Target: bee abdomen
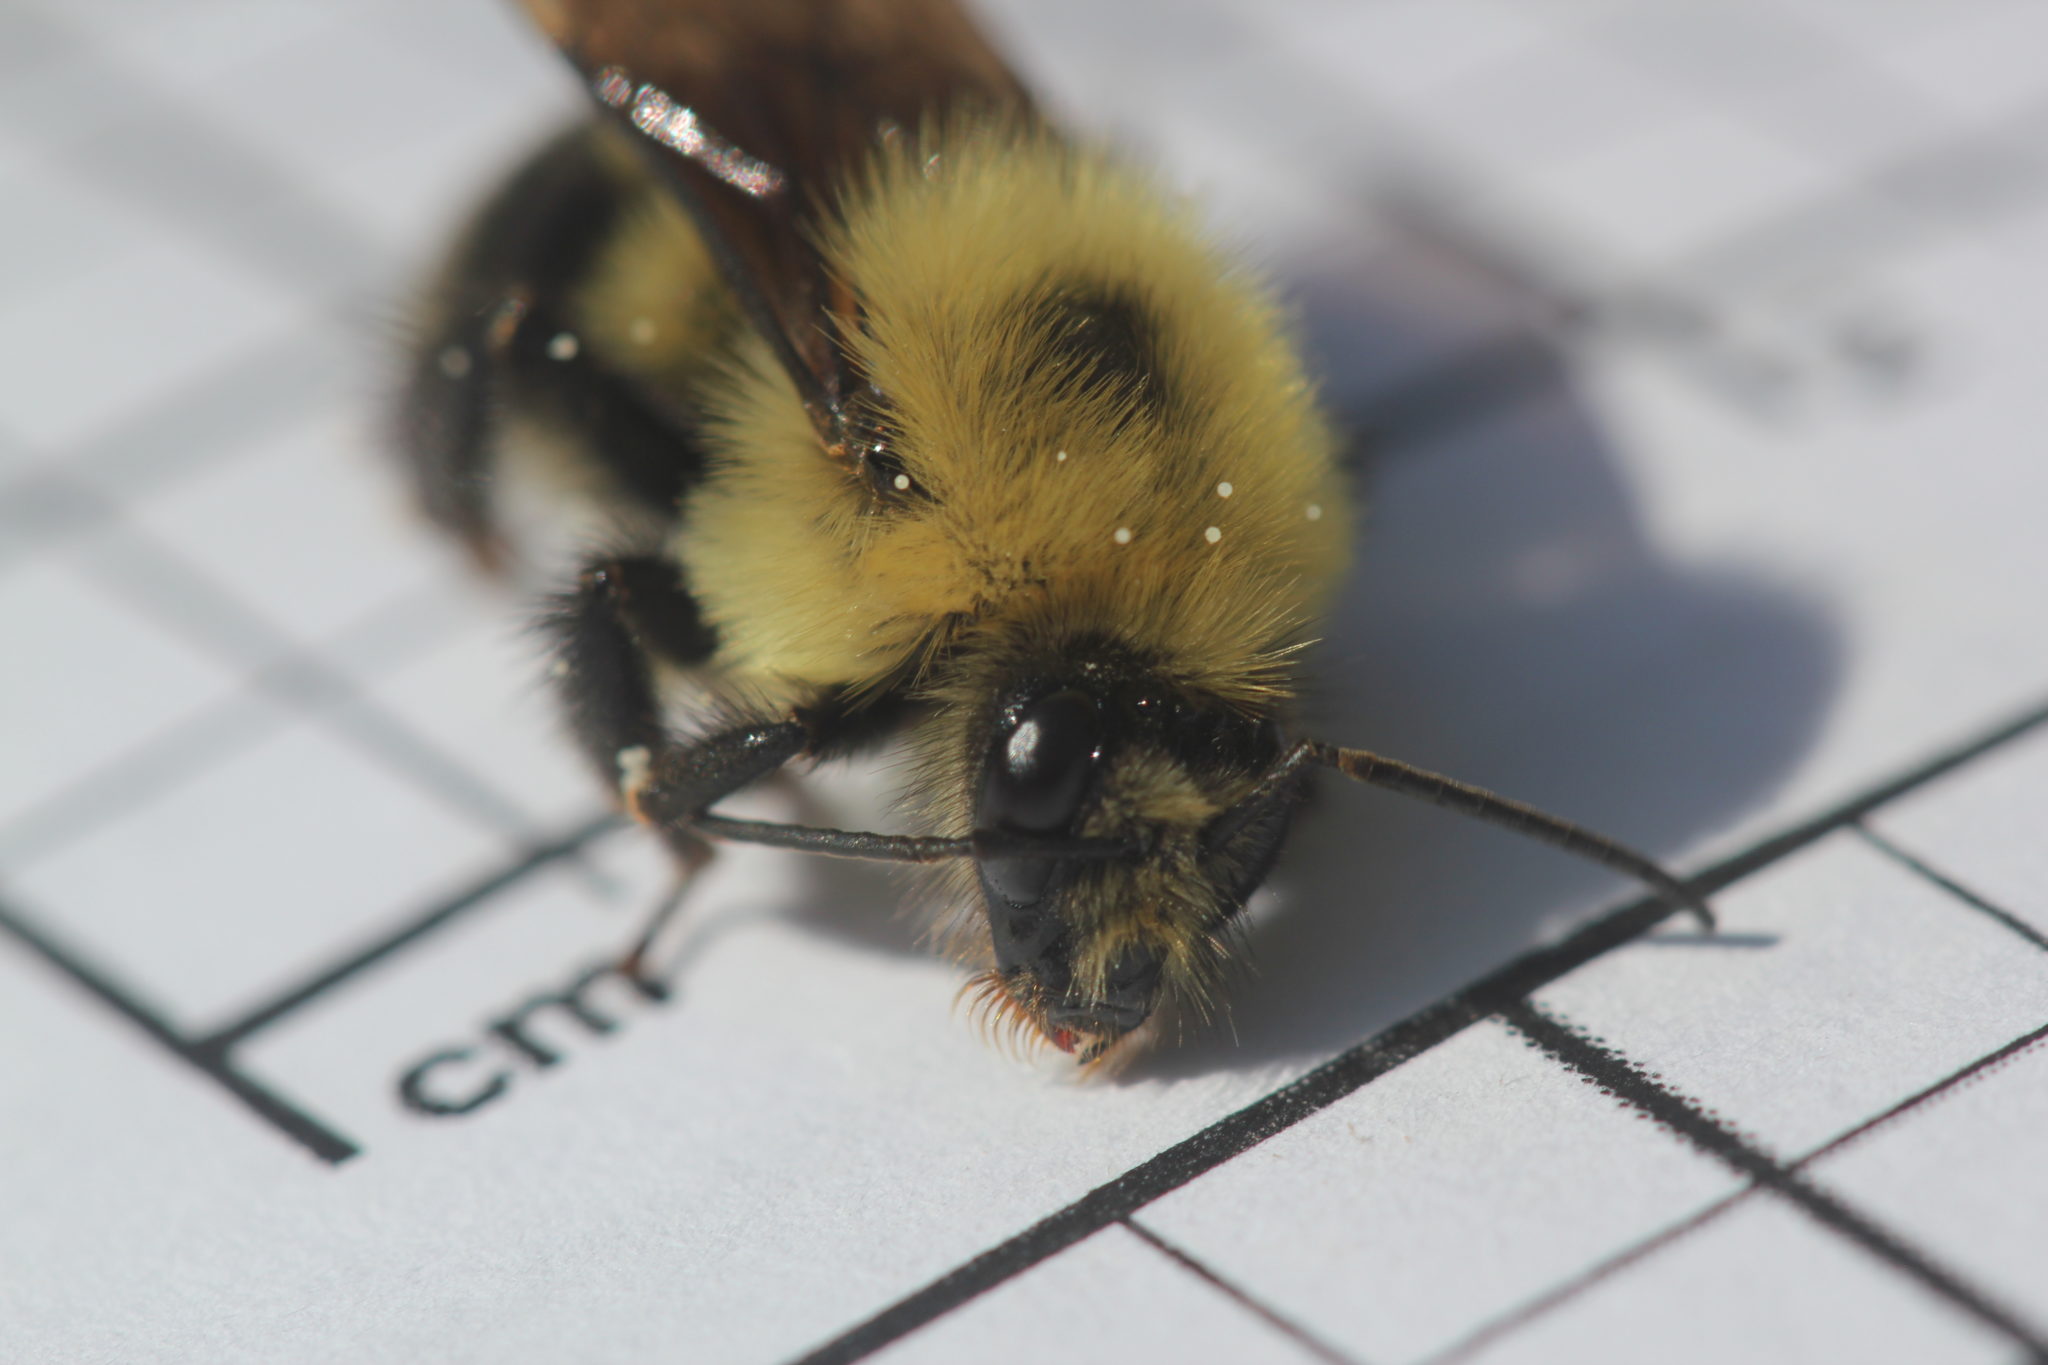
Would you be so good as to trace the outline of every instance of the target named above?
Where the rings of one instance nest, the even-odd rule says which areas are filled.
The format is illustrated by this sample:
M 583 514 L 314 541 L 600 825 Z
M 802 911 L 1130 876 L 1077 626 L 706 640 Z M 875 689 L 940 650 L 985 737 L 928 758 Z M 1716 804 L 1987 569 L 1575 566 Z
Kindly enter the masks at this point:
M 704 464 L 694 425 L 679 404 L 665 404 L 607 361 L 577 328 L 580 292 L 618 238 L 625 215 L 639 189 L 595 128 L 578 128 L 548 143 L 486 202 L 453 254 L 429 306 L 399 403 L 398 437 L 425 513 L 488 561 L 495 560 L 500 533 L 495 491 L 507 437 L 521 423 L 535 424 L 563 438 L 555 443 L 588 469 L 570 471 L 574 482 L 603 484 L 605 495 L 669 520 Z

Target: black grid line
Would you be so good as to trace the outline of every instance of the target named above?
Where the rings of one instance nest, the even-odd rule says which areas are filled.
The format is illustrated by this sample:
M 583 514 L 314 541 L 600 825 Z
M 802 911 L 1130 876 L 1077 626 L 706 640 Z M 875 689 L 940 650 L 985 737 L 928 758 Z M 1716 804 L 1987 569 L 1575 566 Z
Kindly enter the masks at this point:
M 131 1022 L 173 1054 L 225 1088 L 254 1113 L 295 1140 L 321 1161 L 336 1165 L 358 1154 L 359 1147 L 332 1127 L 233 1068 L 223 1053 L 213 1053 L 194 1046 L 141 998 L 88 961 L 37 928 L 27 917 L 0 901 L 0 929 Z
M 109 499 L 62 476 L 50 476 L 100 524 L 118 521 L 125 550 L 152 562 L 151 593 L 162 595 L 170 583 L 199 615 L 157 609 L 163 602 L 141 601 L 120 573 L 91 572 L 94 583 L 220 662 L 243 666 L 245 689 L 281 703 L 285 714 L 312 720 L 436 799 L 498 833 L 526 839 L 535 833 L 534 822 L 517 805 L 376 700 L 350 669 L 326 661 L 314 647 L 298 644 L 168 548 L 143 536 Z M 225 745 L 257 744 L 277 727 L 262 720 L 250 721 L 245 692 L 234 692 L 169 723 L 110 758 L 62 783 L 36 804 L 0 823 L 0 866 L 19 866 L 89 834 L 179 785 L 217 760 Z M 386 656 L 379 662 L 387 668 L 405 660 Z
M 1901 1116 L 1980 1079 L 2031 1049 L 2048 1041 L 2048 1024 L 2044 1024 L 1935 1082 L 1801 1157 L 1794 1165 L 1802 1167 L 1858 1141 Z
M 1687 1235 L 1703 1227 L 1755 1195 L 1759 1187 L 1753 1183 L 1641 1241 L 1575 1277 L 1485 1323 L 1440 1352 L 1423 1359 L 1419 1365 L 1457 1365 L 1475 1353 Z
M 1993 920 L 2038 948 L 2048 950 L 2048 937 L 2016 915 L 1998 906 L 1901 847 L 1859 820 L 1852 827 L 1873 848 Z
M 222 462 L 255 452 L 261 442 L 326 400 L 347 396 L 347 385 L 335 383 L 336 373 L 345 368 L 347 347 L 337 343 L 330 320 L 312 319 L 304 328 L 271 337 L 222 361 L 172 393 L 131 410 L 114 424 L 58 454 L 37 460 L 0 481 L 0 507 L 11 508 L 33 492 L 60 486 L 69 506 L 67 520 L 54 526 L 28 524 L 0 544 L 0 568 L 52 538 L 92 527 L 113 505 L 105 494 L 118 488 L 124 503 L 134 503 Z M 90 498 L 80 498 L 81 485 L 90 485 Z
M 2048 195 L 2048 160 L 2039 151 L 2048 128 L 2048 100 L 1985 126 L 1973 126 L 1880 164 L 1855 177 L 1843 189 L 1791 205 L 1667 265 L 1664 274 L 1726 278 L 1771 263 L 1780 264 L 1825 243 L 1839 253 L 1841 243 L 1865 238 L 1871 225 L 1896 225 L 1904 242 L 1933 240 L 1962 221 L 1977 228 L 1996 215 L 2023 212 Z M 1999 197 L 1989 199 L 1983 191 L 1995 185 Z
M 1675 912 L 1647 897 L 1595 919 L 1556 944 L 1536 948 L 1450 996 L 1419 1011 L 1290 1083 L 1157 1154 L 798 1358 L 799 1365 L 840 1365 L 861 1359 L 1166 1194 L 1337 1101 L 1483 1019 L 1513 1008 L 1546 984 L 1652 929 Z M 1846 827 L 1870 810 L 2048 722 L 2048 705 L 2037 706 L 1819 815 L 1725 859 L 1691 879 L 1695 889 L 1712 894 Z
M 1506 1023 L 1560 1064 L 1595 1083 L 1619 1101 L 1642 1112 L 1707 1155 L 1715 1157 L 1757 1185 L 1791 1201 L 1819 1223 L 1856 1244 L 1985 1325 L 2003 1334 L 2036 1359 L 2048 1359 L 2048 1341 L 2000 1304 L 1914 1246 L 1790 1166 L 1782 1163 L 1696 1104 L 1659 1083 L 1617 1051 L 1598 1042 L 1544 1010 L 1523 1001 L 1501 1012 Z
M 157 87 L 100 43 L 73 41 L 59 12 L 44 11 L 51 32 L 63 35 L 66 54 L 82 62 L 78 88 L 93 91 L 103 104 L 121 109 L 120 117 L 76 134 L 70 121 L 55 118 L 19 126 L 62 152 L 67 162 L 139 212 L 269 279 L 302 291 L 318 283 L 329 296 L 352 293 L 380 272 L 384 254 L 373 237 L 340 215 L 270 157 L 246 145 L 234 127 L 194 114 L 190 104 Z
M 471 912 L 540 869 L 577 854 L 597 838 L 619 827 L 621 818 L 607 813 L 583 824 L 561 838 L 533 848 L 507 866 L 484 877 L 448 899 L 410 918 L 402 927 L 371 942 L 249 1010 L 238 1019 L 192 1044 L 196 1050 L 209 1055 L 220 1054 L 331 990 Z
M 1834 76 L 1854 78 L 1896 112 L 1926 120 L 1940 116 L 1940 108 L 1926 93 L 1808 21 L 1791 6 L 1735 10 L 1739 24 L 1767 25 L 1775 31 L 1769 39 L 1788 40 L 1819 56 Z M 1727 99 L 1728 91 L 1692 62 L 1661 59 L 1614 28 L 1614 14 L 1592 11 L 1580 32 L 1586 43 L 1654 68 L 1660 75 L 1691 88 L 1703 106 L 1726 111 L 1772 136 L 1793 137 L 1801 132 L 1799 120 L 1788 118 L 1782 99 L 1784 85 L 1760 99 Z M 1817 76 L 1811 68 L 1786 84 L 1796 87 L 1810 85 Z M 1807 148 L 1812 155 L 1825 155 L 1831 148 L 1817 144 Z M 1767 38 L 1759 31 L 1760 44 Z
M 1429 1357 L 1420 1365 L 1458 1365 L 1486 1346 L 1582 1294 L 1661 1249 L 1702 1228 L 1754 1197 L 1765 1187 L 1754 1183 L 1663 1229 L 1569 1280 L 1491 1320 L 1438 1354 Z M 1800 1171 L 1918 1108 L 1980 1078 L 2048 1039 L 2047 1024 L 1981 1057 L 1789 1163 L 1789 1170 Z
M 1775 412 L 1775 401 L 1790 373 L 1785 362 L 1731 332 L 1707 300 L 1664 279 L 1599 280 L 1588 270 L 1570 268 L 1565 250 L 1532 250 L 1525 240 L 1527 216 L 1518 210 L 1491 205 L 1470 206 L 1424 182 L 1393 191 L 1386 206 L 1403 228 L 1478 265 L 1487 275 L 1511 282 L 1539 305 L 1531 328 L 1537 337 L 1552 340 L 1550 352 L 1520 358 L 1505 350 L 1480 374 L 1498 386 L 1503 378 L 1528 384 L 1537 376 L 1536 363 L 1547 363 L 1553 376 L 1564 372 L 1554 348 L 1583 339 L 1617 339 L 1657 355 L 1714 399 L 1752 418 Z
M 1358 1357 L 1340 1351 L 1216 1272 L 1187 1252 L 1134 1218 L 1124 1218 L 1122 1225 L 1157 1250 L 1320 1359 L 1332 1365 L 1365 1365 Z
M 1487 1322 L 1440 1353 L 1429 1357 L 1423 1365 L 1457 1365 L 1485 1346 L 1578 1296 L 1619 1272 L 1711 1222 L 1756 1195 L 1764 1186 L 1754 1183 L 1661 1230 L 1565 1282 Z M 2048 1039 L 2048 1025 L 2043 1025 L 1980 1057 L 1787 1163 L 1786 1169 L 1797 1172 L 1963 1086 L 1973 1082 Z
M 1751 416 L 1774 415 L 1785 364 L 1731 339 L 1707 305 L 1671 286 L 1626 278 L 1595 286 L 1588 275 L 1566 268 L 1569 261 L 1590 262 L 1598 255 L 1591 242 L 1519 204 L 1486 198 L 1482 220 L 1461 221 L 1459 184 L 1422 168 L 1460 164 L 1442 146 L 1353 87 L 1342 90 L 1342 107 L 1353 121 L 1367 115 L 1385 142 L 1403 150 L 1392 162 L 1366 170 L 1366 200 L 1397 222 L 1454 243 L 1530 286 L 1550 306 L 1562 334 L 1598 332 L 1622 336 L 1664 357 L 1711 396 Z M 1839 222 L 1844 201 L 1867 205 L 1864 179 L 1806 198 L 1778 216 L 1804 231 L 1816 217 Z M 1719 259 L 1728 245 L 1752 252 L 1769 237 L 1752 224 L 1657 268 L 1656 275 L 1670 281 L 1686 274 L 1685 262 L 1708 255 Z M 1211 8 L 1208 13 L 1238 34 L 1245 52 L 1262 51 L 1263 30 L 1237 12 Z M 1951 155 L 1980 154 L 1997 136 L 1962 134 L 1946 150 Z M 1539 223 L 1548 249 L 1539 257 L 1526 246 Z M 1929 158 L 1924 154 L 1899 160 L 1899 168 L 1924 167 Z M 1496 223 L 1518 226 L 1514 250 L 1508 234 L 1492 231 Z M 1328 95 L 1334 88 L 1325 80 L 1315 82 L 1315 93 Z
M 1793 203 L 1659 268 L 1666 276 L 1712 273 L 1725 277 L 1764 262 L 1779 263 L 1816 244 L 1825 244 L 1838 265 L 1841 243 L 1865 240 L 1870 224 L 1900 221 L 1885 208 L 1910 210 L 1910 224 L 1898 223 L 1924 239 L 1961 220 L 1980 227 L 1989 214 L 2023 211 L 2048 193 L 2048 159 L 2040 154 L 2043 130 L 2048 127 L 2048 101 L 2039 101 L 1991 122 L 1966 121 L 1952 132 L 1912 142 L 1909 149 L 1847 178 L 1842 188 Z M 1815 33 L 1841 72 L 1866 81 L 1902 113 L 1937 117 L 1945 111 L 1923 91 L 1849 46 L 1825 36 L 1790 9 L 1776 9 L 1743 16 Z M 1788 133 L 1777 121 L 1786 116 L 1775 99 L 1714 101 L 1714 106 L 1771 132 Z M 1599 15 L 1583 40 L 1602 47 L 1627 47 L 1600 29 Z M 1995 199 L 1955 191 L 1996 186 L 2000 193 Z M 1694 85 L 1698 73 L 1677 71 L 1678 78 Z
M 1907 241 L 1935 239 L 1961 222 L 1979 225 L 1991 214 L 2023 212 L 2048 195 L 2048 158 L 2039 153 L 2048 124 L 2048 102 L 1916 145 L 1910 149 L 1655 266 L 1662 283 L 1626 278 L 1595 287 L 1567 279 L 1554 252 L 1549 262 L 1507 252 L 1508 240 L 1483 231 L 1492 223 L 1515 223 L 1525 230 L 1542 219 L 1522 205 L 1492 201 L 1480 236 L 1459 229 L 1430 179 L 1415 179 L 1411 167 L 1453 164 L 1426 135 L 1368 103 L 1360 90 L 1345 90 L 1348 105 L 1371 115 L 1392 144 L 1408 149 L 1374 199 L 1420 211 L 1423 221 L 1510 268 L 1517 279 L 1540 284 L 1567 331 L 1606 331 L 1661 351 L 1712 395 L 1751 415 L 1768 412 L 1784 366 L 1768 356 L 1730 349 L 1706 306 L 1670 282 L 1712 276 L 1723 280 L 1825 243 L 1838 267 L 1841 242 L 1863 240 L 1871 224 L 1895 223 Z M 1544 239 L 1579 260 L 1592 260 L 1591 244 L 1544 220 Z M 1878 70 L 1858 54 L 1845 53 L 1850 68 L 1870 75 Z M 1257 48 L 1260 32 L 1238 22 L 1246 47 Z M 1898 85 L 1898 97 L 1931 109 L 1915 92 Z M 1773 117 L 1773 111 L 1743 109 L 1743 116 Z
M 0 866 L 20 867 L 151 803 L 204 769 L 264 741 L 281 725 L 283 714 L 250 707 L 242 693 L 231 693 L 138 741 L 121 754 L 52 789 L 42 802 L 0 824 Z
M 147 575 L 100 571 L 94 575 L 102 585 L 221 661 L 247 669 L 253 686 L 281 701 L 305 709 L 388 769 L 411 779 L 415 786 L 485 827 L 519 837 L 531 828 L 524 814 L 432 741 L 383 709 L 350 673 L 278 631 L 268 619 L 109 506 L 102 516 L 119 522 L 123 553 L 140 559 Z M 137 587 L 144 586 L 153 600 L 143 599 Z
M 97 501 L 81 494 L 71 481 L 55 475 L 37 463 L 30 462 L 0 483 L 0 571 L 8 567 L 9 561 L 26 558 L 30 550 L 94 525 L 100 511 Z
M 425 937 L 453 923 L 543 867 L 576 855 L 594 840 L 618 826 L 619 818 L 608 814 L 588 822 L 553 841 L 529 849 L 516 860 L 455 895 L 409 918 L 402 925 L 246 1012 L 241 1018 L 202 1037 L 188 1037 L 127 987 L 36 926 L 32 918 L 0 901 L 0 934 L 8 935 L 132 1022 L 169 1051 L 216 1081 L 263 1119 L 328 1164 L 341 1164 L 361 1151 L 355 1142 L 241 1071 L 234 1063 L 234 1050 L 252 1036 Z

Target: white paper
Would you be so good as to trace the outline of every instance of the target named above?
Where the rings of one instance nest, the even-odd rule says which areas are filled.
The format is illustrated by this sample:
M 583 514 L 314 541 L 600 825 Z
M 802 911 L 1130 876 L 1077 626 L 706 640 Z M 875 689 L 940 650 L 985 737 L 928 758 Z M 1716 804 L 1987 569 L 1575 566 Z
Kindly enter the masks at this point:
M 0 1083 L 0 1357 L 10 1361 L 1245 1360 L 2013 1360 L 2048 1348 L 2038 1038 L 2048 1022 L 2042 846 L 2048 396 L 2038 342 L 2048 327 L 2048 22 L 2024 4 L 1802 0 L 1789 5 L 990 3 L 987 20 L 1064 119 L 1132 146 L 1286 289 L 1333 404 L 1377 433 L 1359 562 L 1319 650 L 1307 724 L 1552 808 L 1693 872 L 1730 865 L 1718 941 L 1673 922 L 1650 939 L 1527 956 L 1640 894 L 1617 877 L 1440 812 L 1327 786 L 1252 914 L 1257 972 L 1233 983 L 1230 1016 L 1097 1085 L 986 1046 L 955 1002 L 962 973 L 925 950 L 901 881 L 866 867 L 733 850 L 696 887 L 666 1002 L 603 976 L 670 876 L 649 839 L 616 828 L 551 719 L 525 607 L 477 584 L 407 511 L 382 435 L 404 301 L 476 194 L 579 101 L 561 66 L 507 5 L 22 2 L 0 13 Z M 850 824 L 885 800 L 890 772 L 824 771 L 802 799 Z

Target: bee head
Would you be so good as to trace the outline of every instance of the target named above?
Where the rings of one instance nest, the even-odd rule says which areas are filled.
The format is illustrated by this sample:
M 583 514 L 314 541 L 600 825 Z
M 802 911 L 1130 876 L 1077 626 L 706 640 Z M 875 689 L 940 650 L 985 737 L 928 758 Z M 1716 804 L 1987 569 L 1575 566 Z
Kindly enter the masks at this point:
M 1267 820 L 1222 821 L 1280 751 L 1278 728 L 1271 720 L 1192 694 L 1127 663 L 1082 662 L 1017 680 L 1005 689 L 977 738 L 981 753 L 973 787 L 973 826 L 978 835 L 996 837 L 974 864 L 994 966 L 977 984 L 989 1009 L 1088 1064 L 1142 1027 L 1169 995 L 1204 1005 L 1223 964 L 1229 924 L 1265 873 L 1285 831 L 1284 807 Z M 1227 825 L 1228 838 L 1204 838 Z

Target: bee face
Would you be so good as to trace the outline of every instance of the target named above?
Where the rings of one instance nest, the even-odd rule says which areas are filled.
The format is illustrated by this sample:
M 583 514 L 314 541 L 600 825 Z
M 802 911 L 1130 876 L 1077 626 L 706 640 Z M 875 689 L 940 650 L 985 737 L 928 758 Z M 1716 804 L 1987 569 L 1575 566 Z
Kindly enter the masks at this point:
M 1169 995 L 1204 1002 L 1223 964 L 1226 929 L 1263 873 L 1282 828 L 1228 828 L 1220 821 L 1280 751 L 1277 725 L 1177 688 L 1126 662 L 1085 662 L 1007 687 L 983 731 L 973 813 L 975 830 L 1001 832 L 1018 851 L 980 858 L 975 869 L 995 967 L 981 982 L 989 1007 L 1087 1063 L 1139 1030 Z M 1060 856 L 1053 850 L 1084 838 L 1123 849 L 1116 857 Z M 1045 841 L 1047 852 L 1032 853 L 1033 839 Z

